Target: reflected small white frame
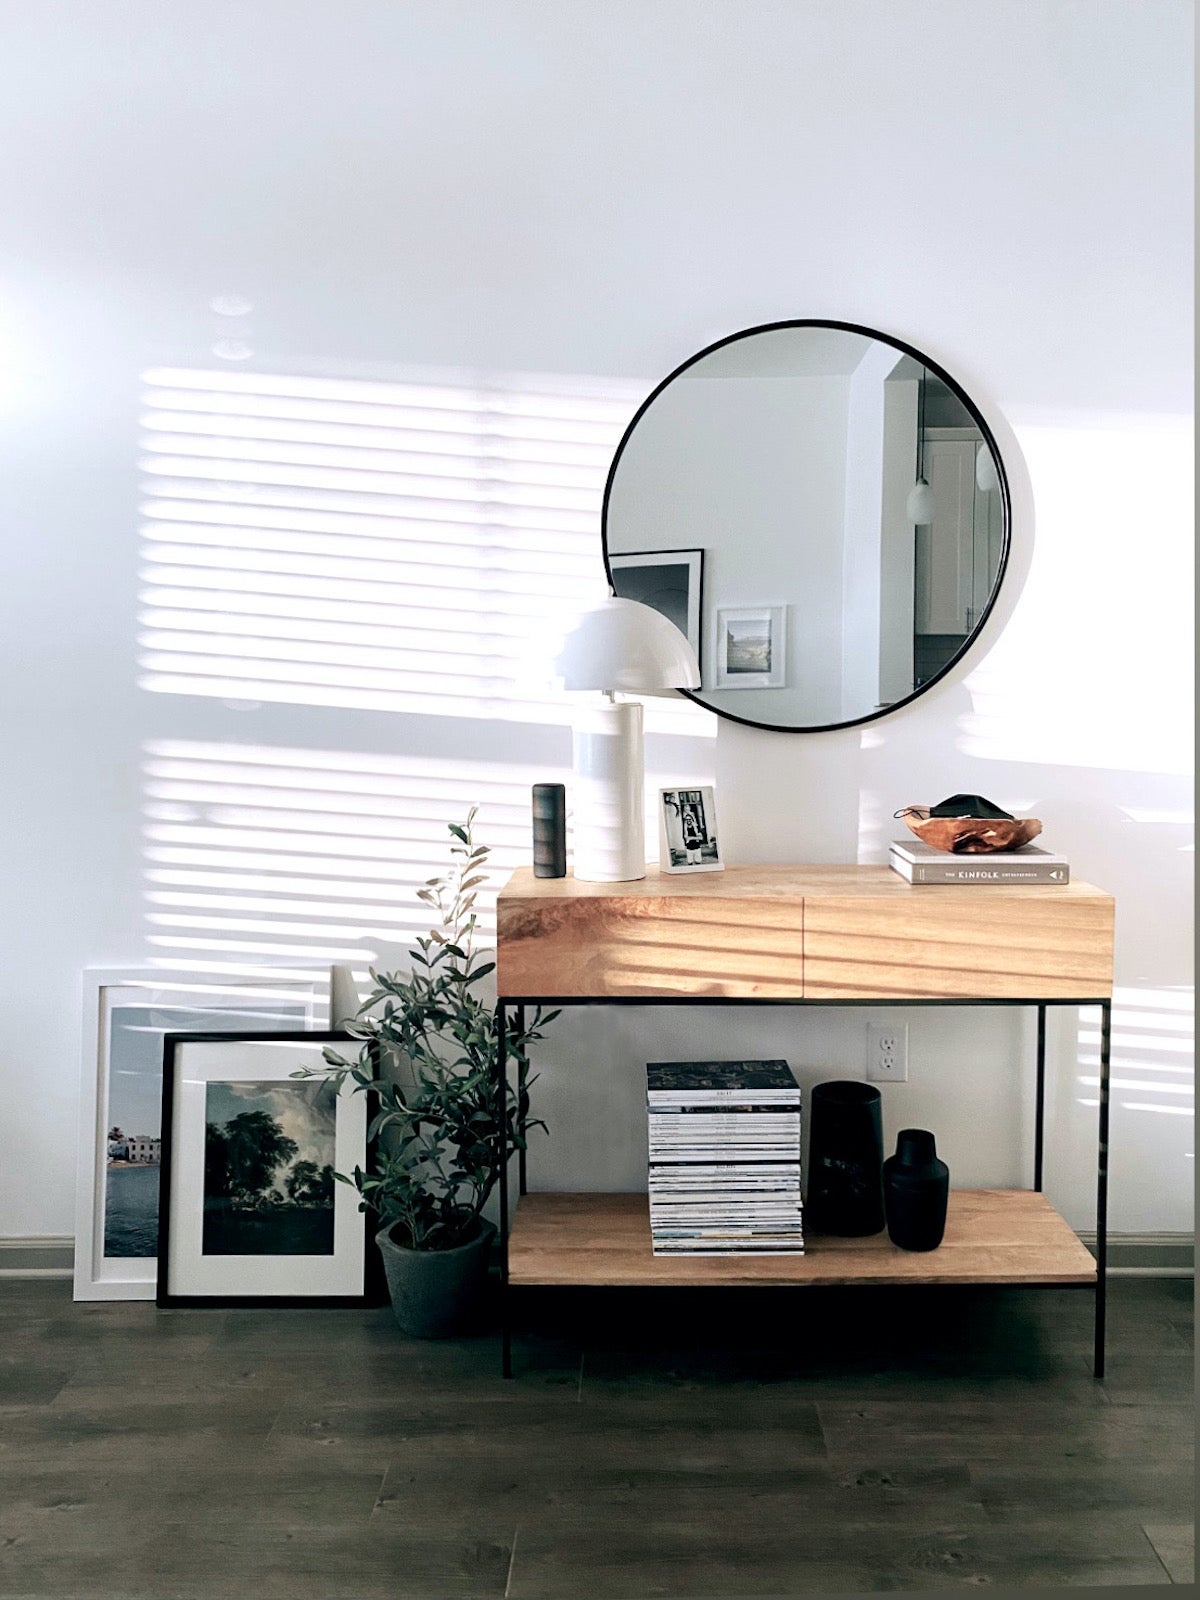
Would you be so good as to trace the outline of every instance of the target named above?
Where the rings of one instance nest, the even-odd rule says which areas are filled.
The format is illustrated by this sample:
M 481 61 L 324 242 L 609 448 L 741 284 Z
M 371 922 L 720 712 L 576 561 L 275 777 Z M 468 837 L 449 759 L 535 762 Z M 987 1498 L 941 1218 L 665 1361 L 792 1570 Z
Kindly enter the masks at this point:
M 714 688 L 739 690 L 763 688 L 780 688 L 786 686 L 787 621 L 787 605 L 770 606 L 722 607 L 717 609 L 714 636 Z M 765 670 L 759 671 L 730 666 L 731 630 L 735 630 L 739 624 L 763 627 L 767 640 L 768 664 Z

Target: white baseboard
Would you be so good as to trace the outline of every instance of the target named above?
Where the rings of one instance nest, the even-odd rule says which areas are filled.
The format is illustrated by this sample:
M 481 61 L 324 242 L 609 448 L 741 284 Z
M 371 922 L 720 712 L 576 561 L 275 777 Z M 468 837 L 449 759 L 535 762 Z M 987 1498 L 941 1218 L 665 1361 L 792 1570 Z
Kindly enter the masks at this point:
M 73 1274 L 74 1242 L 71 1237 L 31 1237 L 0 1238 L 0 1278 L 71 1278 Z
M 1116 1277 L 1186 1278 L 1194 1275 L 1194 1234 L 1173 1233 L 1110 1233 L 1108 1240 L 1108 1263 L 1110 1275 Z M 70 1237 L 0 1238 L 0 1278 L 71 1278 L 73 1270 L 74 1243 Z M 1080 1233 L 1081 1241 L 1095 1253 L 1095 1232 Z
M 1108 1237 L 1108 1270 L 1111 1277 L 1190 1278 L 1194 1276 L 1194 1235 L 1189 1233 L 1110 1233 Z M 1080 1232 L 1081 1240 L 1094 1255 L 1096 1247 L 1095 1230 Z

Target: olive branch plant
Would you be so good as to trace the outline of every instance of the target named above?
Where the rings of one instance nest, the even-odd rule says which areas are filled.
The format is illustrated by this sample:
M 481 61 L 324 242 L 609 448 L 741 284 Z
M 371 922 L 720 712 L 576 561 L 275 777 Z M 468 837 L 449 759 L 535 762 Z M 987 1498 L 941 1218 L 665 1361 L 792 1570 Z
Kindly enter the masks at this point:
M 547 1128 L 542 1119 L 529 1119 L 529 1046 L 560 1013 L 537 1007 L 522 1017 L 506 1019 L 503 1091 L 495 1067 L 501 1039 L 495 1010 L 478 997 L 475 988 L 496 966 L 490 952 L 476 949 L 477 894 L 485 882 L 489 847 L 474 841 L 475 806 L 462 824 L 449 823 L 451 864 L 446 874 L 428 879 L 417 895 L 438 918 L 428 934 L 416 937 L 411 976 L 370 971 L 375 986 L 346 1030 L 362 1042 L 356 1061 L 327 1046 L 323 1054 L 339 1093 L 348 1077 L 357 1091 L 377 1097 L 367 1136 L 375 1151 L 369 1169 L 334 1176 L 359 1190 L 360 1210 L 374 1210 L 397 1244 L 416 1250 L 451 1249 L 475 1237 L 484 1206 L 500 1178 L 501 1134 L 509 1152 L 525 1150 L 529 1128 Z M 407 1068 L 402 1077 L 388 1070 L 391 1062 Z M 516 1084 L 510 1083 L 509 1062 L 516 1063 Z M 297 1076 L 322 1072 L 304 1068 Z

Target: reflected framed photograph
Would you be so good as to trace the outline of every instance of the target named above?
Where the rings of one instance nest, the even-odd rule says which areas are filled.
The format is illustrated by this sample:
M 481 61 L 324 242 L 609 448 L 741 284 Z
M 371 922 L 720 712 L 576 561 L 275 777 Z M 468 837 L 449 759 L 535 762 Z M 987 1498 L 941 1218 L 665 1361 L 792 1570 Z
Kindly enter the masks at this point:
M 718 608 L 716 615 L 715 681 L 713 687 L 731 689 L 774 688 L 786 686 L 786 605 L 766 607 Z
M 660 869 L 675 873 L 688 872 L 719 871 L 724 869 L 718 840 L 714 789 L 710 786 L 660 788 L 659 792 Z
M 311 1027 L 323 982 L 317 972 L 254 977 L 133 965 L 84 969 L 73 1296 L 78 1301 L 154 1299 L 156 1291 L 159 1200 L 163 1041 L 172 1031 L 251 1033 Z
M 617 597 L 639 601 L 662 613 L 684 633 L 699 661 L 701 657 L 703 549 L 609 553 L 609 564 L 613 588 Z
M 349 1077 L 340 1085 L 322 1057 L 325 1045 L 351 1040 L 344 1031 L 258 1035 L 172 1034 L 165 1039 L 163 1065 L 163 1129 L 157 1294 L 158 1306 L 362 1306 L 375 1302 L 369 1278 L 366 1224 L 356 1188 L 335 1178 L 367 1165 L 368 1098 Z M 300 1069 L 316 1069 L 313 1076 L 294 1076 Z

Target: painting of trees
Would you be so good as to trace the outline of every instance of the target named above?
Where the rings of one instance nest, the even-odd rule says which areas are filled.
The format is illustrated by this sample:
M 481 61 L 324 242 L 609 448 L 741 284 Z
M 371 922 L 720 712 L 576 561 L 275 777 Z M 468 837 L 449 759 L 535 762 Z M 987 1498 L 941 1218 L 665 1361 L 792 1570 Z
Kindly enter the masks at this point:
M 319 1167 L 314 1161 L 300 1160 L 287 1173 L 286 1187 L 289 1198 L 299 1206 L 324 1205 L 332 1199 L 334 1178 L 332 1165 L 327 1163 Z
M 229 1191 L 235 1204 L 251 1207 L 261 1203 L 267 1191 L 273 1187 L 276 1170 L 290 1162 L 298 1153 L 299 1145 L 285 1134 L 278 1121 L 261 1109 L 240 1113 L 225 1126 Z
M 330 1254 L 333 1249 L 334 1182 L 333 1169 L 335 1116 L 332 1092 L 289 1083 L 229 1084 L 209 1082 L 205 1138 L 205 1188 L 203 1247 L 205 1254 Z

